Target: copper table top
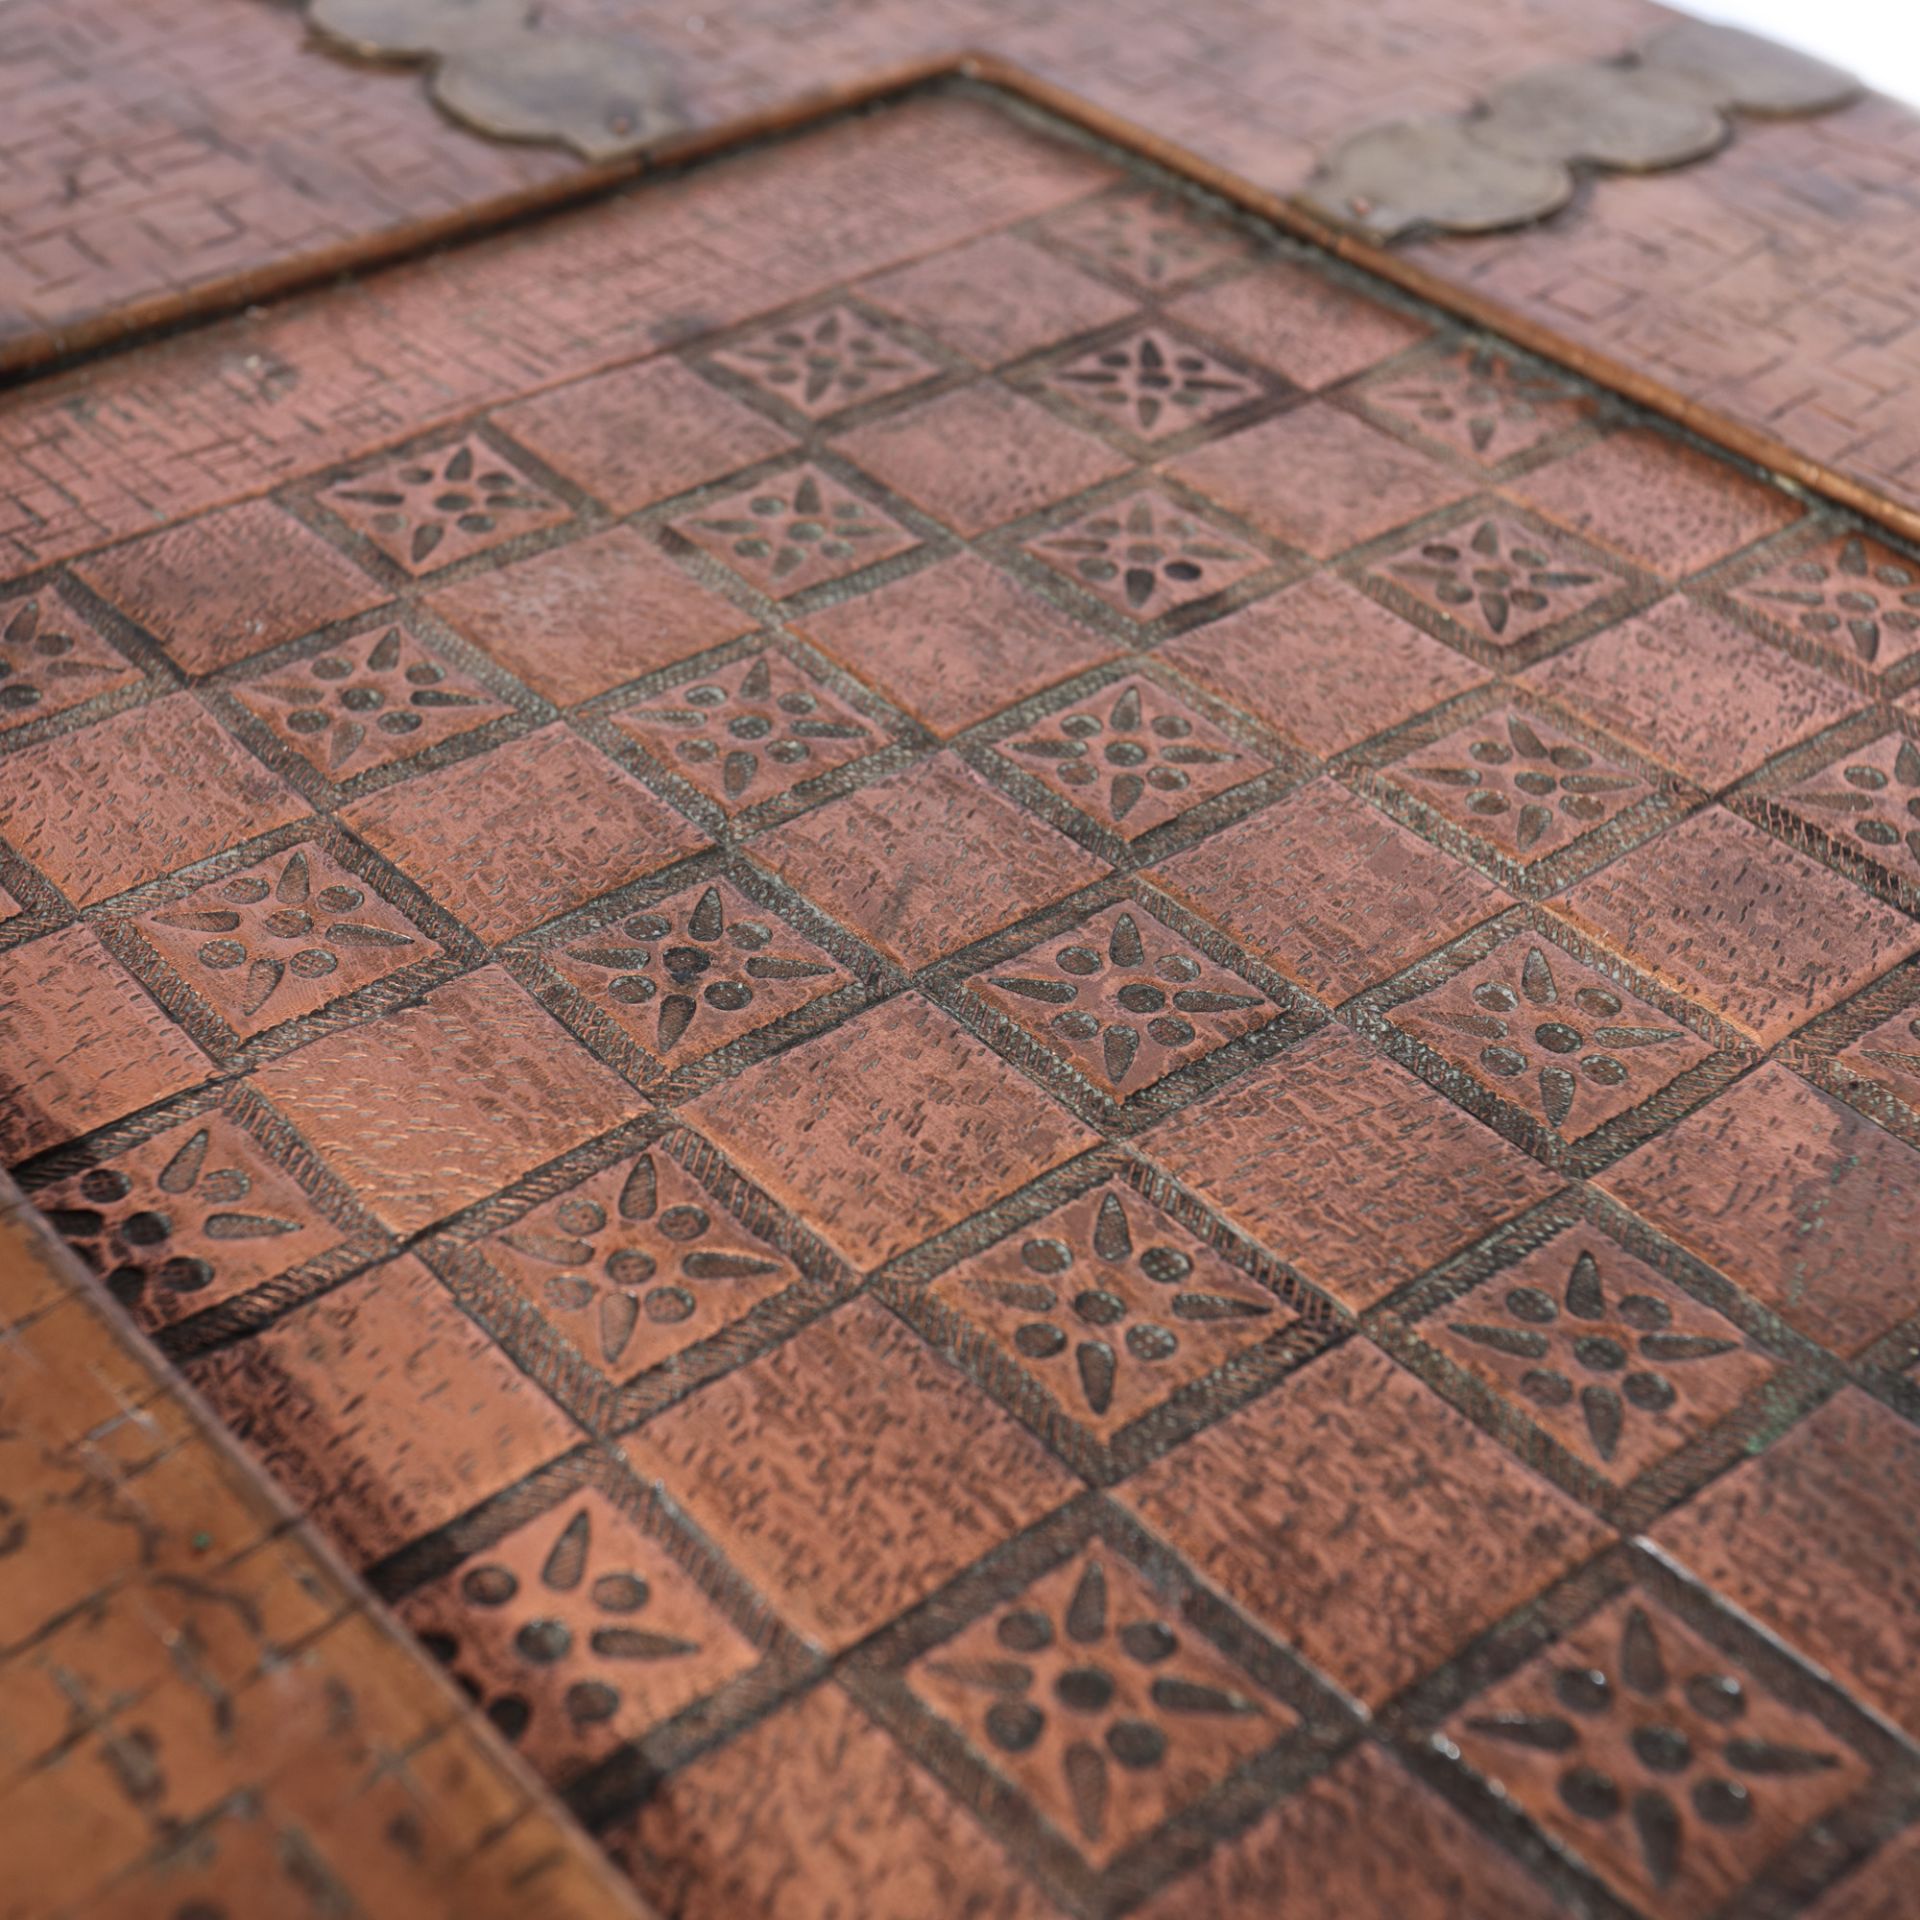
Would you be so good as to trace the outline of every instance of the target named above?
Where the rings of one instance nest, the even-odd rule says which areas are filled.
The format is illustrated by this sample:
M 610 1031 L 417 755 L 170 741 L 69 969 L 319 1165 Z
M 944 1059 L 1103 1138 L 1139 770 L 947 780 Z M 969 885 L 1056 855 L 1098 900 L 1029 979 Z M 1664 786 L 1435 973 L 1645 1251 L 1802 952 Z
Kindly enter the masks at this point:
M 22 1460 L 2 1508 L 1 1915 L 429 1912 L 640 1912 L 743 1920 L 1444 1915 L 1906 1920 L 1920 1863 L 1920 561 L 1893 536 L 983 88 L 943 86 L 487 239 L 47 375 L 7 398 L 0 650 L 0 1146 L 26 1199 L 0 1310 L 0 1427 Z M 162 1593 L 184 1554 L 210 1610 L 247 1623 L 211 1722 Z M 368 1639 L 336 1659 L 394 1720 L 342 1732 L 322 1628 L 338 1615 Z M 212 1464 L 172 1479 L 124 1436 L 150 1403 Z M 263 1533 L 322 1569 L 265 1628 Z M 73 1462 L 98 1463 L 119 1546 L 74 1529 Z M 269 1496 L 165 1378 L 172 1369 L 279 1484 Z M 206 1473 L 237 1475 L 248 1520 L 199 1519 Z

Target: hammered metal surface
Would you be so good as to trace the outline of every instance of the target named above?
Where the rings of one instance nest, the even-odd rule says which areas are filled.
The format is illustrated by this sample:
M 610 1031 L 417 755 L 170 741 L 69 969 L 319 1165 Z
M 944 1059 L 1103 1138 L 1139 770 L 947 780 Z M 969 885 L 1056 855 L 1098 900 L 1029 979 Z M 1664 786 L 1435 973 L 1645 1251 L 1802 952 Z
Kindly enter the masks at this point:
M 37 1919 L 240 1913 L 292 1876 L 273 1913 L 604 1912 L 557 1804 L 661 1911 L 739 1920 L 1225 1920 L 1292 1909 L 1341 1918 L 1878 1914 L 1901 1895 L 1920 1789 L 1910 1597 L 1920 1559 L 1920 901 L 1902 825 L 1920 785 L 1904 548 L 1373 285 L 971 96 L 907 101 L 574 216 L 103 363 L 98 394 L 216 423 L 219 458 L 100 469 L 0 578 L 19 703 L 0 752 L 0 1147 L 95 1292 L 27 1299 L 0 1344 L 0 1642 L 0 1911 Z M 392 1695 L 433 1709 L 370 1753 L 266 1676 L 208 1693 L 234 1621 L 159 1653 L 89 1595 L 164 1594 L 203 1497 L 161 1457 L 136 1495 L 88 1492 L 138 1444 L 99 1318 L 116 1299 L 268 1465 L 466 1697 L 409 1664 Z M 506 1742 L 559 1799 L 529 1808 Z M 106 674 L 68 703 L 60 661 Z

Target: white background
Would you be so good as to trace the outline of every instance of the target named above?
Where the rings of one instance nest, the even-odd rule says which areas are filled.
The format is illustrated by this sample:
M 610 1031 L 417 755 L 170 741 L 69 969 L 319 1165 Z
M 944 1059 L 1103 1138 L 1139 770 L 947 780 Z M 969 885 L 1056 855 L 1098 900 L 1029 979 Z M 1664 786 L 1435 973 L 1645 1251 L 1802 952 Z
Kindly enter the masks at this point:
M 1870 86 L 1920 107 L 1920 0 L 1672 0 L 1688 13 L 1749 28 L 1784 44 L 1797 46 L 1849 71 Z

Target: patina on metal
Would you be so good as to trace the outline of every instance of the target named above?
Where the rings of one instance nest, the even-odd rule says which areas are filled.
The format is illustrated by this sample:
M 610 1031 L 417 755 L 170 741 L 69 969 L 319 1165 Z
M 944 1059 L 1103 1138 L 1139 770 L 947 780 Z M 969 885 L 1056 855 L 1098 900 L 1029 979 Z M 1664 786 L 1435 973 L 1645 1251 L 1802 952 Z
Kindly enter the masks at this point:
M 1732 138 L 1731 112 L 1777 116 L 1827 113 L 1859 96 L 1860 84 L 1836 68 L 1738 29 L 1685 20 L 1616 61 L 1549 65 L 1500 84 L 1469 112 L 1455 117 L 1398 121 L 1362 130 L 1333 149 L 1299 197 L 1312 212 L 1377 238 L 1392 239 L 1417 230 L 1475 233 L 1528 224 L 1559 211 L 1573 197 L 1573 167 L 1636 172 L 1663 170 L 1704 160 Z
M 476 132 L 498 139 L 561 144 L 590 160 L 609 160 L 638 152 L 686 124 L 674 100 L 670 73 L 658 55 L 630 36 L 615 37 L 548 28 L 532 0 L 312 0 L 307 17 L 319 39 L 358 58 L 428 66 L 430 95 L 449 117 Z

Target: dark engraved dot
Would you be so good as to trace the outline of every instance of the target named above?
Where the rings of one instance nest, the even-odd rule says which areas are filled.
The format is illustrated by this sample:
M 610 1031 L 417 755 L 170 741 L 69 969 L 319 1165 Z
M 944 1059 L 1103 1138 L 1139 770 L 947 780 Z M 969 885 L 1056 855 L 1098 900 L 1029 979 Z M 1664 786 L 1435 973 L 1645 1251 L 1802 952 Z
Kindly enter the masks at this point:
M 1676 1772 L 1686 1768 L 1692 1757 L 1691 1743 L 1680 1729 L 1665 1724 L 1637 1727 L 1631 1737 L 1631 1744 L 1636 1755 L 1646 1767 L 1657 1772 Z
M 1555 1678 L 1555 1692 L 1561 1703 L 1570 1709 L 1585 1714 L 1599 1713 L 1605 1710 L 1611 1700 L 1611 1685 L 1605 1672 L 1595 1667 L 1580 1668 L 1570 1667 L 1559 1670 Z
M 1731 1724 L 1744 1716 L 1747 1703 L 1743 1684 L 1731 1674 L 1697 1675 L 1687 1681 L 1685 1691 L 1690 1705 L 1704 1718 L 1721 1725 Z
M 1163 989 L 1147 983 L 1135 982 L 1122 987 L 1117 996 L 1118 1004 L 1129 1013 L 1153 1013 L 1165 1008 L 1167 997 Z
M 560 1202 L 555 1212 L 556 1223 L 569 1235 L 590 1236 L 600 1231 L 606 1225 L 607 1217 L 604 1207 L 587 1196 L 574 1195 Z
M 524 1733 L 532 1718 L 530 1704 L 521 1695 L 509 1694 L 490 1702 L 486 1709 L 487 1717 L 510 1742 L 517 1741 Z
M 107 1274 L 105 1283 L 114 1298 L 129 1308 L 136 1303 L 145 1291 L 147 1276 L 142 1268 L 131 1265 L 120 1265 Z
M 659 1216 L 658 1229 L 670 1239 L 679 1242 L 691 1241 L 705 1233 L 711 1225 L 711 1217 L 704 1209 L 692 1204 L 680 1204 L 667 1209 Z
M 524 1658 L 540 1664 L 549 1664 L 564 1658 L 572 1647 L 572 1633 L 564 1622 L 550 1617 L 526 1622 L 515 1635 L 515 1645 Z
M 1056 962 L 1063 971 L 1080 976 L 1090 975 L 1099 972 L 1102 964 L 1099 954 L 1089 947 L 1078 945 L 1071 945 L 1061 949 L 1055 956 Z
M 163 1262 L 157 1270 L 156 1279 L 168 1291 L 176 1293 L 190 1293 L 199 1291 L 211 1284 L 215 1277 L 213 1266 L 203 1258 L 175 1256 Z
M 1622 1299 L 1618 1309 L 1620 1320 L 1639 1331 L 1659 1331 L 1669 1325 L 1672 1317 L 1671 1310 L 1664 1301 L 1652 1295 L 1640 1294 L 1629 1294 Z
M 1745 1825 L 1752 1819 L 1753 1807 L 1749 1790 L 1741 1783 L 1725 1778 L 1716 1777 L 1696 1782 L 1690 1795 L 1696 1812 L 1703 1821 L 1720 1828 L 1737 1828 Z
M 1014 1335 L 1014 1345 L 1019 1352 L 1029 1358 L 1042 1359 L 1054 1357 L 1062 1351 L 1067 1343 L 1067 1337 L 1063 1330 L 1049 1322 L 1035 1322 L 1021 1326 Z
M 578 1276 L 562 1275 L 547 1280 L 544 1290 L 548 1298 L 555 1306 L 567 1311 L 579 1311 L 590 1305 L 595 1295 L 595 1288 L 591 1282 Z
M 1000 1620 L 996 1628 L 996 1635 L 1001 1645 L 1011 1651 L 1026 1653 L 1038 1652 L 1052 1645 L 1054 1630 L 1049 1617 L 1036 1609 L 1021 1609 L 1009 1613 Z
M 1675 1388 L 1660 1375 L 1642 1372 L 1627 1375 L 1622 1384 L 1622 1393 L 1629 1403 L 1643 1411 L 1662 1412 L 1672 1408 L 1678 1397 Z
M 608 1255 L 603 1264 L 603 1270 L 609 1279 L 621 1286 L 639 1286 L 651 1279 L 656 1271 L 656 1262 L 652 1256 L 640 1249 L 619 1249 Z
M 1499 1077 L 1516 1077 L 1526 1070 L 1527 1062 L 1524 1054 L 1511 1046 L 1495 1045 L 1483 1049 L 1479 1057 L 1482 1065 L 1491 1073 Z
M 339 960 L 332 952 L 321 948 L 309 948 L 298 951 L 289 958 L 288 965 L 292 972 L 303 978 L 322 978 L 337 970 Z
M 621 1004 L 643 1004 L 653 998 L 657 991 L 654 982 L 644 976 L 630 975 L 617 978 L 609 985 L 609 996 Z
M 1102 1326 L 1114 1324 L 1126 1316 L 1125 1303 L 1116 1295 L 1104 1289 L 1085 1289 L 1075 1295 L 1072 1305 L 1079 1317 L 1091 1325 Z
M 1151 1021 L 1147 1030 L 1150 1037 L 1158 1044 L 1172 1048 L 1183 1046 L 1193 1042 L 1197 1031 L 1189 1021 L 1174 1015 L 1163 1015 Z
M 1599 1820 L 1610 1818 L 1618 1811 L 1620 1804 L 1619 1789 L 1611 1778 L 1594 1768 L 1582 1765 L 1571 1768 L 1560 1777 L 1559 1790 L 1562 1800 L 1574 1813 L 1586 1819 Z
M 1628 1356 L 1624 1347 L 1616 1340 L 1603 1336 L 1584 1336 L 1575 1342 L 1573 1352 L 1580 1365 L 1591 1371 L 1602 1372 L 1618 1371 L 1626 1365 Z
M 1163 1624 L 1156 1622 L 1135 1622 L 1123 1628 L 1119 1636 L 1122 1647 L 1132 1658 L 1143 1664 L 1156 1664 L 1171 1656 L 1178 1648 L 1177 1636 Z
M 731 981 L 719 981 L 711 984 L 704 989 L 703 997 L 711 1005 L 721 1010 L 730 1012 L 743 1010 L 753 1001 L 753 991 L 743 983 Z
M 80 1183 L 80 1190 L 87 1199 L 102 1204 L 112 1203 L 124 1197 L 130 1191 L 131 1183 L 125 1174 L 116 1169 L 96 1167 L 85 1174 Z
M 1190 1257 L 1176 1249 L 1165 1246 L 1153 1246 L 1144 1250 L 1140 1258 L 1141 1269 L 1148 1279 L 1156 1284 L 1166 1286 L 1176 1285 L 1191 1275 L 1193 1262 Z
M 1160 1730 L 1145 1722 L 1133 1719 L 1115 1721 L 1105 1737 L 1108 1749 L 1119 1764 L 1131 1770 L 1145 1770 L 1156 1766 L 1164 1756 L 1167 1741 Z
M 270 890 L 268 881 L 256 876 L 243 876 L 227 883 L 221 890 L 223 896 L 239 904 L 254 904 L 265 898 Z
M 637 1611 L 646 1605 L 651 1594 L 647 1582 L 630 1573 L 616 1572 L 599 1576 L 593 1581 L 590 1591 L 593 1602 L 604 1611 L 623 1614 Z
M 246 948 L 238 941 L 222 939 L 206 942 L 199 950 L 198 956 L 202 964 L 212 970 L 222 971 L 232 969 L 244 963 L 247 958 Z
M 564 1697 L 567 1714 L 576 1725 L 590 1725 L 608 1721 L 621 1705 L 620 1694 L 608 1684 L 596 1681 L 582 1681 L 570 1685 Z
M 659 1324 L 678 1324 L 690 1318 L 697 1308 L 693 1294 L 683 1288 L 671 1285 L 653 1289 L 644 1297 L 643 1308 L 649 1320 Z
M 310 670 L 315 677 L 331 681 L 349 678 L 353 670 L 351 664 L 341 657 L 332 655 L 321 655 L 311 663 Z
M 1128 1328 L 1125 1343 L 1128 1350 L 1134 1357 L 1144 1362 L 1158 1362 L 1171 1358 L 1178 1349 L 1178 1337 L 1165 1327 L 1143 1322 Z
M 1022 1262 L 1032 1271 L 1052 1275 L 1066 1271 L 1072 1263 L 1072 1252 L 1065 1242 L 1053 1237 L 1035 1237 L 1026 1241 L 1022 1248 Z
M 1531 1368 L 1522 1375 L 1518 1384 L 1522 1393 L 1538 1405 L 1555 1407 L 1567 1404 L 1573 1397 L 1573 1386 L 1562 1374 Z
M 162 1212 L 143 1210 L 128 1217 L 122 1224 L 121 1230 L 126 1239 L 138 1246 L 153 1246 L 165 1242 L 171 1233 L 171 1223 L 168 1216 Z
M 1098 1019 L 1084 1011 L 1070 1010 L 1056 1015 L 1049 1024 L 1064 1037 L 1074 1040 L 1086 1040 L 1095 1037 L 1100 1031 Z
M 455 1635 L 437 1630 L 427 1630 L 418 1636 L 422 1645 L 432 1657 L 443 1664 L 449 1664 L 459 1657 L 459 1642 Z
M 1475 988 L 1472 995 L 1473 1000 L 1485 1010 L 1495 1013 L 1505 1013 L 1513 1011 L 1518 1006 L 1518 998 L 1512 988 L 1498 982 L 1485 982 Z
M 1553 1053 L 1560 1054 L 1576 1051 L 1582 1045 L 1582 1036 L 1574 1029 L 1560 1022 L 1547 1022 L 1535 1027 L 1534 1037 L 1538 1044 Z
M 1114 1683 L 1110 1675 L 1100 1668 L 1088 1666 L 1068 1669 L 1059 1675 L 1055 1684 L 1056 1695 L 1065 1706 L 1074 1711 L 1091 1713 L 1104 1711 L 1111 1701 L 1114 1693 Z
M 469 1570 L 463 1577 L 461 1584 L 463 1594 L 470 1603 L 490 1607 L 500 1606 L 512 1601 L 519 1589 L 518 1578 L 507 1568 L 493 1563 Z
M 1039 1709 L 1027 1702 L 997 1702 L 985 1715 L 986 1734 L 995 1746 L 1008 1753 L 1023 1753 L 1034 1745 L 1044 1728 L 1045 1716 Z
M 1530 1287 L 1513 1288 L 1506 1296 L 1506 1308 L 1516 1318 L 1531 1324 L 1548 1324 L 1557 1319 L 1559 1312 L 1558 1303 L 1543 1290 Z

